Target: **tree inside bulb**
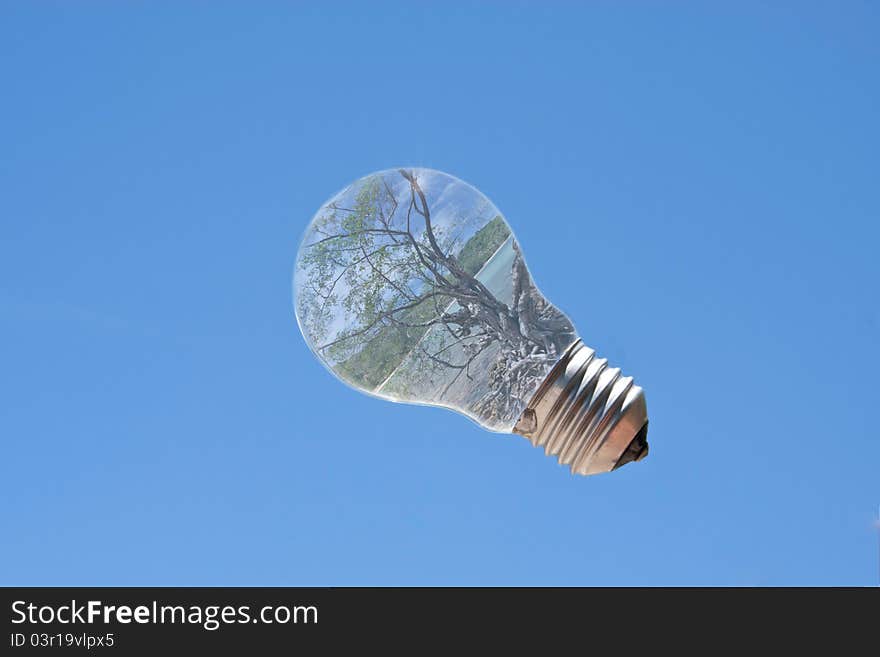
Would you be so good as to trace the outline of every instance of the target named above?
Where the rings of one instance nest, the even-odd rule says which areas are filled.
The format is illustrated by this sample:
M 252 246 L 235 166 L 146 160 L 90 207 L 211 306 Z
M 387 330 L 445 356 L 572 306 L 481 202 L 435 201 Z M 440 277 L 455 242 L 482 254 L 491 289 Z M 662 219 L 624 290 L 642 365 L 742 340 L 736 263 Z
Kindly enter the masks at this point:
M 479 191 L 450 175 L 426 169 L 387 170 L 360 179 L 327 202 L 313 219 L 301 247 L 295 279 L 297 316 L 304 334 L 315 353 L 338 377 L 359 389 L 392 400 L 445 406 L 463 412 L 485 427 L 506 433 L 513 429 L 526 404 L 562 353 L 578 338 L 570 321 L 543 297 L 532 282 L 520 248 L 499 210 Z

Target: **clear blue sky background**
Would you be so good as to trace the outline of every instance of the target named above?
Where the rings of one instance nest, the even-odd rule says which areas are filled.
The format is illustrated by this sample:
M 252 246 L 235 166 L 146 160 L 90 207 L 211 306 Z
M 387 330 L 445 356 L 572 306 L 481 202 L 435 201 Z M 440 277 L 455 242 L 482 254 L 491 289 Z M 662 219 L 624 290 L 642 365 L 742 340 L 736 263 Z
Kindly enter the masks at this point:
M 117 585 L 570 584 L 873 585 L 879 580 L 874 519 L 880 497 L 878 301 L 880 14 L 875 3 L 738 3 L 444 4 L 70 3 L 21 2 L 0 7 L 0 364 L 0 583 Z M 650 458 L 607 476 L 577 478 L 519 437 L 490 434 L 449 411 L 395 405 L 362 396 L 333 379 L 312 356 L 296 328 L 290 279 L 299 238 L 317 206 L 357 176 L 402 164 L 446 169 L 487 193 L 514 226 L 540 288 L 573 318 L 584 339 L 645 386 L 652 420 Z

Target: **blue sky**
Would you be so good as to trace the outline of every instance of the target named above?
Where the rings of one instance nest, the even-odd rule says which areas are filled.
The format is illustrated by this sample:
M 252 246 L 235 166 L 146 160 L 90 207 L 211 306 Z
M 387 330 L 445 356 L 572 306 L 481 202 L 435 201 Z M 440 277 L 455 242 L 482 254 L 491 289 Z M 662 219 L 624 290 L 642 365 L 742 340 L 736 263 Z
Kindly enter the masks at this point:
M 480 3 L 338 5 L 279 3 L 19 3 L 0 7 L 0 212 L 3 228 L 0 244 L 0 436 L 0 584 L 189 585 L 459 584 L 722 585 L 877 584 L 877 537 L 872 525 L 880 497 L 877 394 L 880 318 L 878 306 L 878 11 L 874 3 Z M 405 164 L 448 170 L 488 194 L 515 230 L 540 289 L 572 318 L 585 340 L 645 387 L 651 418 L 651 457 L 607 476 L 575 478 L 523 438 L 490 434 L 450 411 L 380 402 L 341 385 L 315 360 L 296 328 L 290 279 L 301 233 L 320 204 L 359 175 Z

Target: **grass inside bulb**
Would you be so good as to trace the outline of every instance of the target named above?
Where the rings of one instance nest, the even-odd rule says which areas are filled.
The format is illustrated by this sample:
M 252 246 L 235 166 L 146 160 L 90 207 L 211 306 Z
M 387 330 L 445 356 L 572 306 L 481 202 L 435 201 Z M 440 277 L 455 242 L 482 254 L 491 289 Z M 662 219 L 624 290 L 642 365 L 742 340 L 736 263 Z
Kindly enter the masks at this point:
M 442 406 L 461 412 L 491 431 L 522 434 L 582 475 L 608 471 L 647 454 L 647 414 L 642 390 L 583 345 L 569 319 L 541 295 L 533 282 L 518 243 L 500 211 L 477 189 L 447 174 L 429 169 L 398 169 L 377 172 L 352 183 L 322 206 L 310 223 L 299 250 L 294 277 L 296 315 L 304 337 L 316 356 L 340 379 L 363 392 L 394 401 Z

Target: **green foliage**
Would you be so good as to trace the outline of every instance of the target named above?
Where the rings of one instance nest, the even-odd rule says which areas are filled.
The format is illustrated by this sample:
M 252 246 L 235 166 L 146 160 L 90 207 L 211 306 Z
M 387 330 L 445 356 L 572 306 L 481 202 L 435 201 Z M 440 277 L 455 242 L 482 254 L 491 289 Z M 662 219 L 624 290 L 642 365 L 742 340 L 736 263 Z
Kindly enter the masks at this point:
M 427 329 L 423 327 L 411 327 L 382 325 L 377 328 L 373 335 L 364 342 L 361 349 L 345 360 L 338 363 L 335 368 L 343 377 L 367 389 L 374 390 L 391 374 L 424 335 Z M 436 314 L 434 309 L 429 303 L 424 303 L 411 309 L 398 313 L 397 319 L 403 323 L 415 324 L 429 320 Z
M 468 273 L 473 274 L 479 271 L 486 262 L 511 234 L 501 215 L 496 217 L 475 233 L 473 237 L 465 244 L 457 258 L 460 264 Z

